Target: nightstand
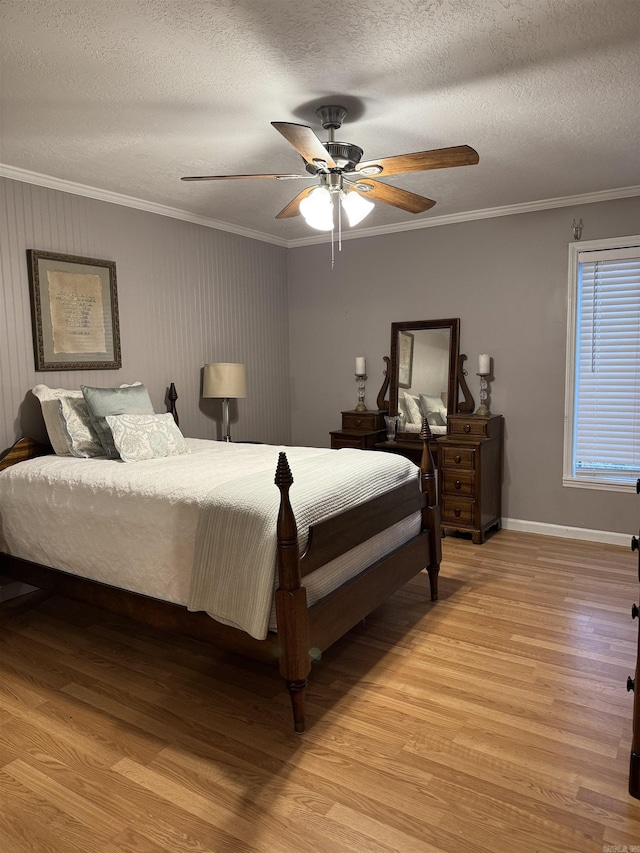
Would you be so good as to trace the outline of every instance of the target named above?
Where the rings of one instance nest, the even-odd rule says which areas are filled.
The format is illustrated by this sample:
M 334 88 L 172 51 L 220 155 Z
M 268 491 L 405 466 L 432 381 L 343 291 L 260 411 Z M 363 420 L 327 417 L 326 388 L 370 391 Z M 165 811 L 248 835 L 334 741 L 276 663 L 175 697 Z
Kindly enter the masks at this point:
M 331 431 L 331 448 L 336 449 L 345 447 L 363 449 L 374 449 L 376 443 L 386 439 L 386 431 L 384 416 L 387 412 L 382 410 L 371 410 L 363 411 L 350 410 L 342 412 L 342 430 Z
M 499 530 L 501 523 L 502 459 L 503 453 L 503 417 L 499 415 L 485 416 L 452 414 L 447 418 L 447 436 L 438 439 L 438 489 L 443 534 L 449 529 L 471 533 L 474 544 L 484 544 L 486 531 L 494 527 Z

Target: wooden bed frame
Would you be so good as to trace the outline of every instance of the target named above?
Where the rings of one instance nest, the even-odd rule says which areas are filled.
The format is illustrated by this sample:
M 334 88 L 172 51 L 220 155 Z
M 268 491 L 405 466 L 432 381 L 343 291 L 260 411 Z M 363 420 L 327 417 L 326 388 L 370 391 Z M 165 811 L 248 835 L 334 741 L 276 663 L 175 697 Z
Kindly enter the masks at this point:
M 351 629 L 411 578 L 425 568 L 429 574 L 431 601 L 438 598 L 438 575 L 441 557 L 440 515 L 436 500 L 436 485 L 433 461 L 429 447 L 430 432 L 425 419 L 421 436 L 423 444 L 420 482 L 409 483 L 312 526 L 305 553 L 300 555 L 296 523 L 289 499 L 289 489 L 293 481 L 285 453 L 280 453 L 275 478 L 280 494 L 280 503 L 277 525 L 277 562 L 279 585 L 276 592 L 277 633 L 270 633 L 265 640 L 257 640 L 238 629 L 218 623 L 203 612 L 189 612 L 185 607 L 116 588 L 71 574 L 0 553 L 0 573 L 15 580 L 96 605 L 158 628 L 174 631 L 265 662 L 277 661 L 291 698 L 295 731 L 303 732 L 305 728 L 305 690 L 311 667 L 311 660 Z M 306 575 L 418 510 L 422 514 L 420 533 L 387 556 L 375 562 L 355 577 L 309 608 L 302 580 Z M 0 471 L 24 460 L 50 453 L 51 449 L 23 437 L 0 458 Z M 174 399 L 169 408 L 177 419 Z

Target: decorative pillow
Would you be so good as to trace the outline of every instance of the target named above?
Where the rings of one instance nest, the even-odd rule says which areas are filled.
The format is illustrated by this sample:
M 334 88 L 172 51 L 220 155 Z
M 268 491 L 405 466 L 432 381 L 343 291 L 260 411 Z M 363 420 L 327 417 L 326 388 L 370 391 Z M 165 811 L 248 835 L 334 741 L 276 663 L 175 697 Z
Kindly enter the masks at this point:
M 78 457 L 90 457 L 103 456 L 105 452 L 98 435 L 92 425 L 88 409 L 84 397 L 63 397 L 58 401 L 59 417 L 67 442 L 68 447 L 72 455 Z
M 432 412 L 427 415 L 427 421 L 430 426 L 444 426 L 445 422 L 441 414 L 437 412 Z
M 98 388 L 81 385 L 82 392 L 87 405 L 92 425 L 98 436 L 106 455 L 111 458 L 118 458 L 118 452 L 115 446 L 111 429 L 106 420 L 106 416 L 127 414 L 148 415 L 154 414 L 154 410 L 146 387 L 141 384 L 114 388 Z
M 439 397 L 425 395 L 421 393 L 420 398 L 420 407 L 424 416 L 428 418 L 431 414 L 437 414 L 442 418 L 442 422 L 437 422 L 437 425 L 446 424 L 447 416 L 447 410 L 442 401 Z
M 70 455 L 71 450 L 68 438 L 64 430 L 60 416 L 60 409 L 59 404 L 61 399 L 70 399 L 83 400 L 82 392 L 64 389 L 53 389 L 40 383 L 33 388 L 32 392 L 40 402 L 43 417 L 49 440 L 55 453 L 59 455 Z
M 415 424 L 421 425 L 422 421 L 422 415 L 419 409 L 416 399 L 410 394 L 406 392 L 403 392 L 404 404 L 406 411 L 408 421 Z
M 177 426 L 172 415 L 168 413 L 155 415 L 137 415 L 133 414 L 107 415 L 106 420 L 113 436 L 115 447 L 124 462 L 134 462 L 181 454 L 190 452 L 182 433 Z

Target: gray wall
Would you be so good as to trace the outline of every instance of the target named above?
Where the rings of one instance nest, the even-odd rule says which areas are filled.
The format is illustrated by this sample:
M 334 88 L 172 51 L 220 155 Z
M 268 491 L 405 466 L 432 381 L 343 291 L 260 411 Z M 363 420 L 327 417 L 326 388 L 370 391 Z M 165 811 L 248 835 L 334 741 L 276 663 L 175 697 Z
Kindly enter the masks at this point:
M 631 534 L 638 526 L 637 498 L 629 494 L 562 488 L 562 458 L 568 245 L 573 217 L 584 219 L 583 240 L 640 232 L 640 200 L 636 198 L 477 221 L 344 242 L 332 272 L 328 244 L 286 250 L 270 244 L 141 211 L 4 179 L 0 181 L 0 447 L 7 447 L 22 434 L 44 437 L 37 402 L 29 390 L 35 383 L 77 388 L 82 384 L 109 385 L 141 379 L 148 387 L 157 411 L 164 410 L 167 385 L 176 382 L 182 430 L 189 436 L 212 438 L 220 436 L 220 402 L 200 400 L 201 366 L 208 361 L 246 361 L 248 373 L 249 398 L 232 404 L 232 433 L 236 439 L 329 446 L 329 431 L 340 427 L 340 411 L 356 405 L 355 356 L 368 357 L 367 405 L 372 409 L 383 378 L 383 355 L 388 355 L 391 321 L 461 317 L 461 350 L 469 355 L 469 383 L 477 402 L 477 356 L 481 351 L 493 355 L 495 379 L 491 388 L 491 408 L 506 418 L 504 514 L 507 518 Z M 35 373 L 26 262 L 27 247 L 115 260 L 117 268 L 123 367 L 118 371 Z
M 332 272 L 328 244 L 295 248 L 289 252 L 289 288 L 292 389 L 292 443 L 328 446 L 330 430 L 340 428 L 340 410 L 353 409 L 358 399 L 353 367 L 355 356 L 367 356 L 368 376 L 366 403 L 372 409 L 383 378 L 383 356 L 390 354 L 390 323 L 398 321 L 461 317 L 461 352 L 468 353 L 469 385 L 478 405 L 478 356 L 480 352 L 492 355 L 495 379 L 491 386 L 491 410 L 504 415 L 506 434 L 503 515 L 511 519 L 623 533 L 638 532 L 639 499 L 629 493 L 563 488 L 562 477 L 565 362 L 567 306 L 568 243 L 573 240 L 571 224 L 575 217 L 584 221 L 583 241 L 640 232 L 640 198 L 630 198 L 345 241 Z
M 17 437 L 27 434 L 40 439 L 45 435 L 38 404 L 29 389 L 39 382 L 54 387 L 79 388 L 81 384 L 108 386 L 139 380 L 147 385 L 156 411 L 165 411 L 165 393 L 171 380 L 176 383 L 181 430 L 190 437 L 214 438 L 220 435 L 221 401 L 200 399 L 202 364 L 212 361 L 239 361 L 247 364 L 248 398 L 231 402 L 232 436 L 238 439 L 260 439 L 275 443 L 288 443 L 290 436 L 289 355 L 285 248 L 146 212 L 0 178 L 0 449 L 10 446 Z M 26 255 L 28 247 L 116 261 L 123 366 L 121 370 L 35 372 Z

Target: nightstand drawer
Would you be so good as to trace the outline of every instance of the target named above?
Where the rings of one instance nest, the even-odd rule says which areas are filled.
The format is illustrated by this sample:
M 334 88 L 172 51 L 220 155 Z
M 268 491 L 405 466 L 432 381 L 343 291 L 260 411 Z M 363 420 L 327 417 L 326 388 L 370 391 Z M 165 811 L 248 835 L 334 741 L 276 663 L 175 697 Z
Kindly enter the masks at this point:
M 476 502 L 470 498 L 442 495 L 441 498 L 441 522 L 443 526 L 450 524 L 454 526 L 458 524 L 463 524 L 474 525 L 475 521 L 475 512 Z
M 474 470 L 476 458 L 476 448 L 467 448 L 460 445 L 455 446 L 441 445 L 439 447 L 441 457 L 440 464 L 442 468 L 462 468 Z
M 454 416 L 450 416 L 449 421 L 449 435 L 453 436 L 486 437 L 490 436 L 490 429 L 491 421 L 487 418 L 462 418 Z
M 475 497 L 475 474 L 471 472 L 461 470 L 457 471 L 444 470 L 442 473 L 442 494 L 454 496 L 459 495 L 469 497 Z
M 379 414 L 375 411 L 369 412 L 342 412 L 342 430 L 360 430 L 364 431 L 371 430 L 379 430 L 381 427 Z M 385 426 L 383 421 L 382 426 Z

